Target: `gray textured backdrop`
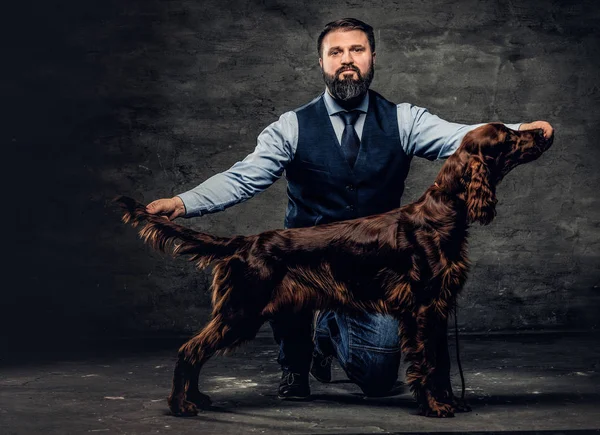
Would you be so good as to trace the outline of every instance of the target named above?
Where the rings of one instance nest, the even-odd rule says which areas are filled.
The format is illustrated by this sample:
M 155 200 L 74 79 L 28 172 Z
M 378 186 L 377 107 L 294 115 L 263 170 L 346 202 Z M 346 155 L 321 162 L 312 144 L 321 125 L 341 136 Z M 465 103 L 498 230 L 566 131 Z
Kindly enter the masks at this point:
M 11 19 L 2 74 L 3 112 L 0 139 L 6 152 L 8 239 L 8 279 L 2 289 L 3 338 L 21 339 L 35 334 L 43 341 L 70 340 L 81 337 L 133 335 L 150 332 L 188 332 L 200 326 L 206 318 L 208 277 L 185 262 L 149 251 L 136 237 L 134 230 L 119 223 L 119 215 L 107 202 L 116 194 L 128 194 L 146 202 L 186 190 L 252 152 L 257 134 L 283 112 L 304 104 L 323 89 L 316 53 L 316 37 L 326 22 L 350 15 L 371 23 L 376 29 L 378 62 L 373 88 L 392 101 L 415 103 L 448 120 L 470 123 L 493 121 L 515 122 L 546 119 L 556 127 L 555 145 L 541 160 L 513 171 L 499 188 L 498 218 L 488 227 L 474 227 L 471 238 L 472 273 L 461 299 L 460 327 L 474 331 L 555 328 L 596 328 L 600 303 L 600 209 L 598 201 L 600 36 L 600 7 L 595 1 L 373 1 L 368 4 L 349 1 L 231 1 L 215 0 L 47 2 L 36 0 L 5 15 Z M 180 223 L 221 235 L 248 234 L 281 227 L 285 206 L 285 181 L 279 181 L 264 193 L 225 212 Z M 432 181 L 441 163 L 414 159 L 403 203 L 417 198 Z

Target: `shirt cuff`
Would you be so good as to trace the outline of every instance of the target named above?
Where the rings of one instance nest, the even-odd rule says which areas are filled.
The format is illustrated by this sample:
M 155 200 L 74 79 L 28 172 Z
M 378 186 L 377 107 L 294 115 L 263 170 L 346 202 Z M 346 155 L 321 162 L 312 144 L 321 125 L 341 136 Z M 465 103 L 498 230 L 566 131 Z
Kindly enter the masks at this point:
M 194 194 L 188 191 L 181 194 L 175 195 L 182 200 L 185 209 L 185 213 L 183 217 L 189 218 L 190 217 L 198 217 L 203 215 L 201 211 L 197 206 L 195 211 L 193 206 L 191 205 L 198 201 L 194 196 Z
M 513 130 L 517 130 L 517 132 L 522 124 L 523 123 L 511 124 L 505 123 L 504 125 L 509 128 Z

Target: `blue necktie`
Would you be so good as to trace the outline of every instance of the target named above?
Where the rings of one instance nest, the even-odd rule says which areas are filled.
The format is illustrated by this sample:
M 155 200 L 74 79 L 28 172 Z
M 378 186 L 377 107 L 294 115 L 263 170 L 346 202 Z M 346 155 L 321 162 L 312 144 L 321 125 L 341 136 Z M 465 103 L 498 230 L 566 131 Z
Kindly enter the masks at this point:
M 360 115 L 360 111 L 352 111 L 348 112 L 339 112 L 338 114 L 344 122 L 345 126 L 342 136 L 341 145 L 342 150 L 350 167 L 353 168 L 359 151 L 360 141 L 354 127 L 356 121 Z

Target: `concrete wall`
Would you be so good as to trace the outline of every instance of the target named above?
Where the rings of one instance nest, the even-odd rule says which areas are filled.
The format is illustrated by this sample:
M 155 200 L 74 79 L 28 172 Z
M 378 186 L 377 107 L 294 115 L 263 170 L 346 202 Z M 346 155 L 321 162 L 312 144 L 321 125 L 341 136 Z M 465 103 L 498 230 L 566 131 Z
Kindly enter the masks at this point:
M 415 103 L 446 119 L 466 123 L 493 121 L 515 122 L 546 119 L 556 127 L 555 145 L 540 161 L 514 170 L 499 188 L 498 218 L 488 227 L 474 227 L 471 238 L 472 274 L 461 299 L 460 327 L 476 331 L 533 328 L 595 328 L 598 323 L 600 280 L 598 113 L 600 45 L 597 29 L 600 7 L 593 1 L 405 1 L 341 2 L 252 0 L 160 1 L 156 0 L 79 2 L 62 0 L 55 2 L 39 2 L 6 12 L 11 19 L 2 70 L 3 118 L 0 140 L 5 151 L 6 195 L 8 278 L 0 308 L 5 338 L 67 341 L 78 337 L 131 335 L 150 332 L 188 332 L 200 326 L 206 318 L 208 277 L 185 263 L 150 251 L 137 238 L 134 230 L 119 223 L 119 214 L 107 203 L 117 194 L 128 194 L 146 202 L 185 191 L 252 152 L 257 134 L 282 113 L 308 101 L 323 89 L 316 53 L 316 38 L 325 23 L 346 16 L 361 18 L 376 28 L 378 63 L 373 87 L 392 101 Z M 285 203 L 285 181 L 280 181 L 254 199 L 218 214 L 181 222 L 218 235 L 250 234 L 282 226 Z M 418 197 L 432 181 L 442 163 L 414 159 L 404 203 Z

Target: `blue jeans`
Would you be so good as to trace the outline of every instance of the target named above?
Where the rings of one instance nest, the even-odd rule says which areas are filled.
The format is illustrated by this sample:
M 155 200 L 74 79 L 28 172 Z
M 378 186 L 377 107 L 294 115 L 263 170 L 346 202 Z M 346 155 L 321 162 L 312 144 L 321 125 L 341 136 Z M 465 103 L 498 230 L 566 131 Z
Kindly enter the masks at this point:
M 366 395 L 374 396 L 384 395 L 393 388 L 398 377 L 401 355 L 398 333 L 399 323 L 393 316 L 363 312 L 349 314 L 326 311 L 319 314 L 316 324 L 314 343 L 314 351 L 324 356 L 332 356 L 336 358 L 350 380 L 357 384 Z M 280 345 L 279 363 L 299 373 L 306 373 L 310 365 L 310 354 L 306 351 L 313 346 L 306 337 L 306 322 L 313 318 L 306 313 L 301 313 L 296 316 L 286 316 L 285 323 L 295 325 L 295 334 L 286 334 L 277 341 Z M 278 322 L 273 322 L 272 326 L 277 340 Z

